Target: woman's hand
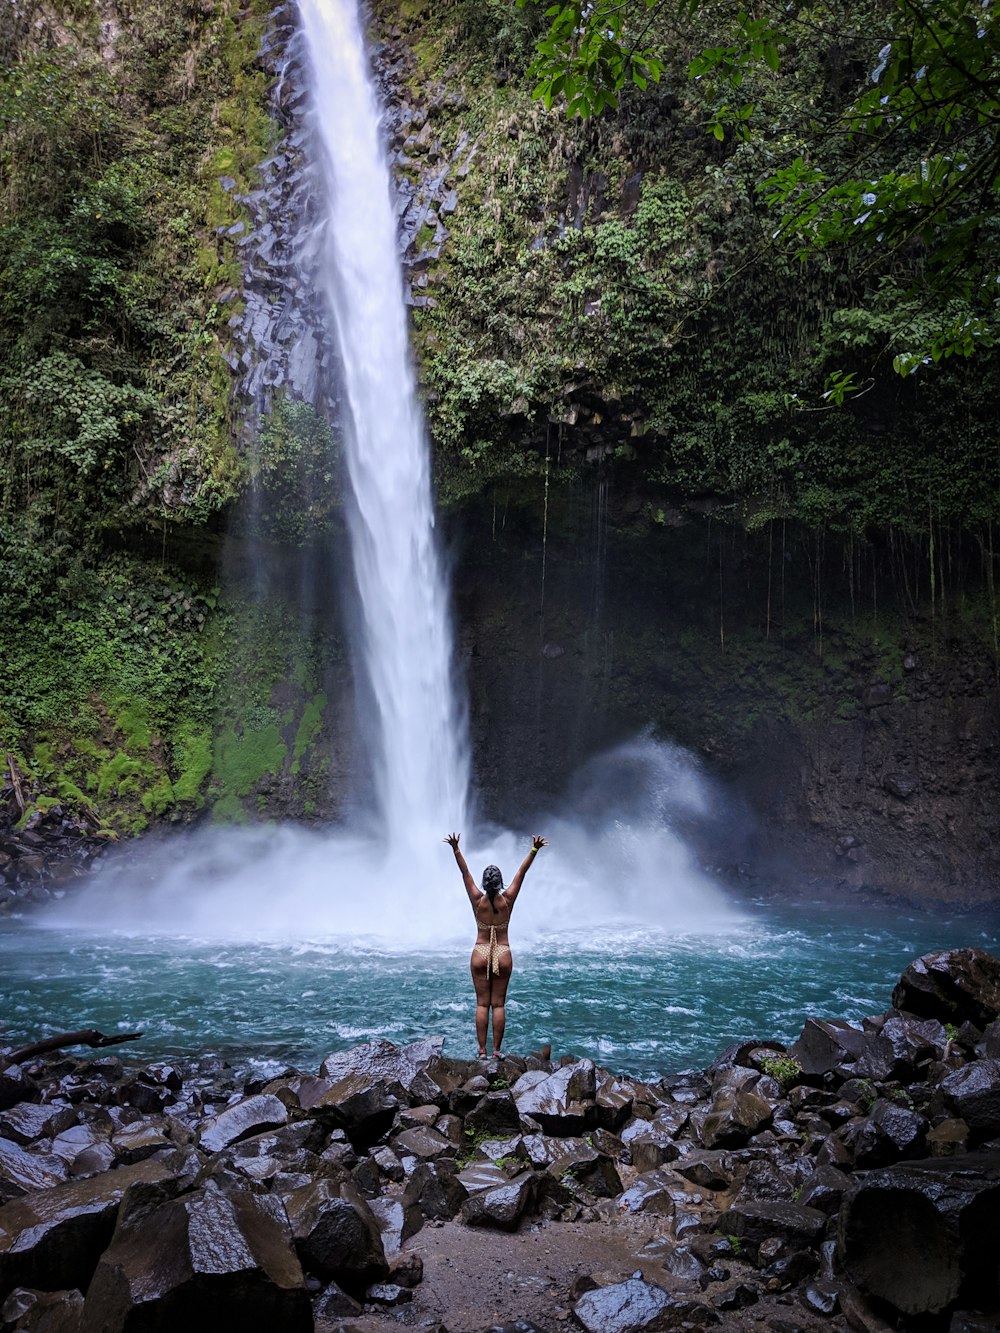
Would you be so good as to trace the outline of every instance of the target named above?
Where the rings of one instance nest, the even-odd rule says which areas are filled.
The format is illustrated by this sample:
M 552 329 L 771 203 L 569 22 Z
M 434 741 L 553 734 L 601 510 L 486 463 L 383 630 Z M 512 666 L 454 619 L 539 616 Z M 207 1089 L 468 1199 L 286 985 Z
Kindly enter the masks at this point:
M 532 850 L 536 852 L 548 844 L 548 841 L 543 837 L 539 835 L 534 835 L 532 838 Z
M 459 850 L 459 844 L 460 834 L 456 833 L 453 833 L 446 836 L 443 840 L 445 842 L 456 852 Z

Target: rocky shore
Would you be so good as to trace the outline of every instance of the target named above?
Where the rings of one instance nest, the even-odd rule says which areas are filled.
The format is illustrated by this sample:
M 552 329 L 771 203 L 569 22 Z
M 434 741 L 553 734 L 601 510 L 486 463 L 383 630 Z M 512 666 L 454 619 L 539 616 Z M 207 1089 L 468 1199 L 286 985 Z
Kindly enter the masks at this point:
M 706 1070 L 675 1073 L 652 1083 L 615 1075 L 586 1060 L 506 1057 L 489 1063 L 449 1059 L 435 1037 L 401 1048 L 381 1041 L 327 1057 L 317 1075 L 290 1071 L 270 1080 L 242 1081 L 218 1058 L 134 1066 L 115 1055 L 26 1057 L 0 1051 L 0 1330 L 83 1333 L 211 1327 L 253 1330 L 386 1330 L 398 1324 L 455 1332 L 501 1327 L 526 1333 L 576 1326 L 592 1333 L 708 1327 L 813 1330 L 943 1329 L 971 1333 L 1000 1326 L 996 1238 L 1000 1231 L 1000 960 L 980 950 L 958 949 L 919 958 L 900 978 L 890 1010 L 857 1026 L 812 1018 L 791 1048 L 764 1040 L 733 1045 Z

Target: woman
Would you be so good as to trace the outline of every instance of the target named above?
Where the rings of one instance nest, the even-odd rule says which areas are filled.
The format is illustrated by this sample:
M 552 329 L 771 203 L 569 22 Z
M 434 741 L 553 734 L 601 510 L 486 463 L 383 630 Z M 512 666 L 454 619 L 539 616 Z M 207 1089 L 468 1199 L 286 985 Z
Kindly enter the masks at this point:
M 508 926 L 511 912 L 525 876 L 539 850 L 547 844 L 547 840 L 537 835 L 532 838 L 532 846 L 509 886 L 505 890 L 499 868 L 491 864 L 484 869 L 481 889 L 476 886 L 459 845 L 459 834 L 451 834 L 444 839 L 452 848 L 476 917 L 478 932 L 471 959 L 471 970 L 476 996 L 476 1030 L 479 1058 L 485 1058 L 489 1017 L 492 1009 L 493 1057 L 499 1057 L 505 1026 L 505 997 L 512 969 L 512 957 L 508 941 Z

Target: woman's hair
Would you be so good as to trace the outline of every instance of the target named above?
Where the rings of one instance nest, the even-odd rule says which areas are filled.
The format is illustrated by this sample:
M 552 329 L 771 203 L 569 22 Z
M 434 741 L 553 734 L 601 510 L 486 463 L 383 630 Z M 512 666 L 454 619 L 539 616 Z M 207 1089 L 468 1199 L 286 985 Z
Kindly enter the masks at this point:
M 504 886 L 500 869 L 495 865 L 488 865 L 484 870 L 482 878 L 482 889 L 486 894 L 494 911 L 496 910 L 494 901 L 497 893 L 503 890 Z

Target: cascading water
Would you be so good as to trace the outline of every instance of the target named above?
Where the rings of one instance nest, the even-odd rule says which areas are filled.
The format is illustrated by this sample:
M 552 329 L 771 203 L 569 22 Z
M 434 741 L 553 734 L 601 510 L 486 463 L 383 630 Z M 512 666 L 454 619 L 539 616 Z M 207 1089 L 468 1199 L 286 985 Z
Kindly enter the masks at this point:
M 309 74 L 318 189 L 324 203 L 318 272 L 329 307 L 342 371 L 344 444 L 352 494 L 349 517 L 353 566 L 360 607 L 360 641 L 355 648 L 373 717 L 370 738 L 380 827 L 392 847 L 421 846 L 443 828 L 464 828 L 469 776 L 465 722 L 451 682 L 451 641 L 447 597 L 435 540 L 426 438 L 411 366 L 390 179 L 379 137 L 380 113 L 372 84 L 355 0 L 301 0 L 301 21 Z
M 341 373 L 340 415 L 350 484 L 349 527 L 358 604 L 355 670 L 368 711 L 360 732 L 375 775 L 375 817 L 320 832 L 295 827 L 215 828 L 150 847 L 141 861 L 115 864 L 49 918 L 78 930 L 100 923 L 140 934 L 298 939 L 334 936 L 338 947 L 365 949 L 375 936 L 381 950 L 448 949 L 471 935 L 467 902 L 442 834 L 458 829 L 475 873 L 495 861 L 509 879 L 527 848 L 526 836 L 466 827 L 469 762 L 464 710 L 454 691 L 447 591 L 435 539 L 426 440 L 411 367 L 390 177 L 378 135 L 380 114 L 368 68 L 356 0 L 300 0 L 302 57 L 294 63 L 308 77 L 314 193 L 320 205 L 314 234 L 303 239 L 303 267 L 323 289 Z M 594 762 L 566 808 L 540 812 L 535 826 L 552 840 L 518 905 L 517 937 L 526 942 L 573 932 L 575 943 L 629 949 L 640 934 L 726 932 L 742 919 L 699 867 L 684 836 L 692 820 L 712 821 L 721 799 L 688 754 L 645 738 Z M 402 893 L 405 910 L 386 908 L 388 892 Z

